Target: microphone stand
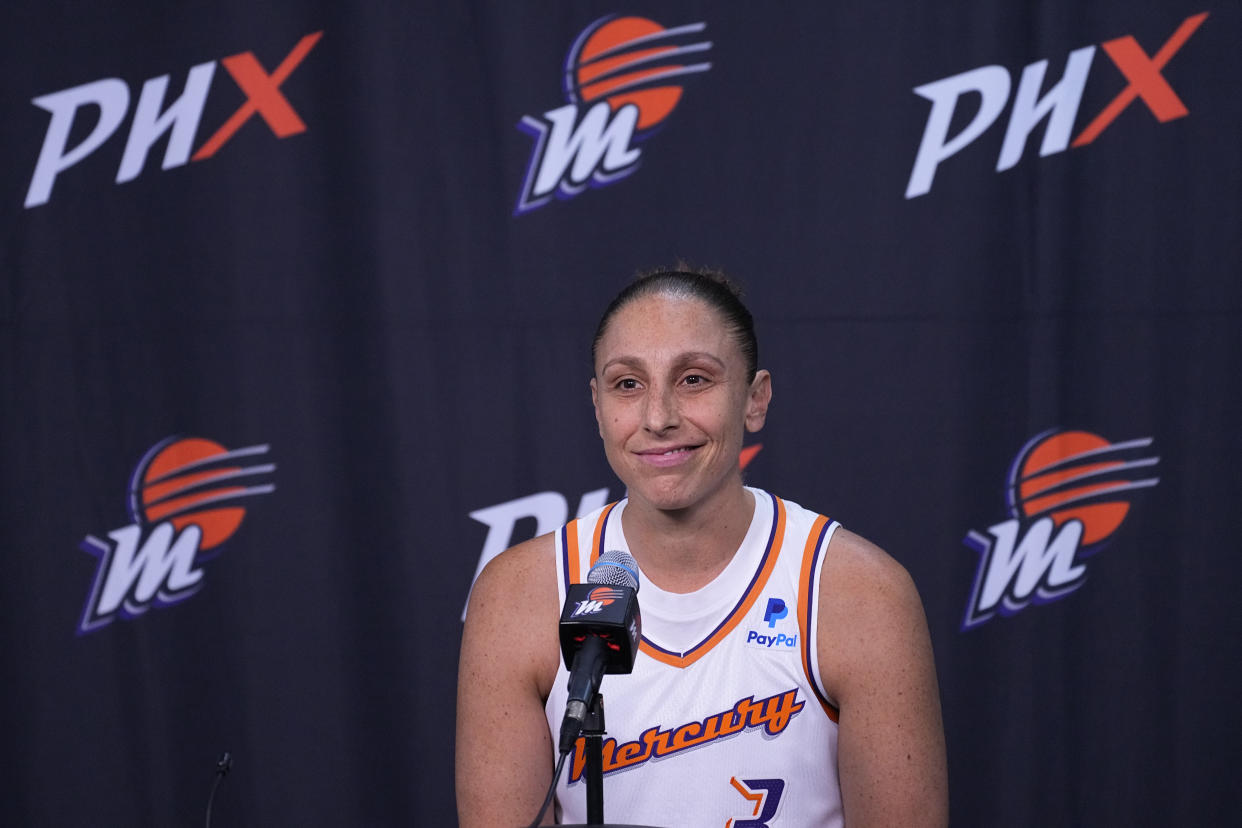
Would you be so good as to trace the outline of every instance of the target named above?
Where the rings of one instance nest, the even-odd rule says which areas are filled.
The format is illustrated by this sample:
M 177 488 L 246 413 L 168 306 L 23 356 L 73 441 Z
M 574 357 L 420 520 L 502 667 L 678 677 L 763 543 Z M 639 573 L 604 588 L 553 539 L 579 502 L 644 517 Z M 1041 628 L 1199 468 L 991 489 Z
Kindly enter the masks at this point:
M 648 826 L 610 824 L 604 822 L 602 740 L 605 733 L 605 723 L 603 697 L 597 692 L 593 697 L 584 719 L 581 733 L 584 738 L 584 773 L 586 785 L 587 822 L 583 824 L 568 825 L 563 828 L 652 828 Z
M 585 760 L 587 824 L 593 826 L 604 824 L 603 790 L 602 779 L 603 774 L 602 757 L 602 738 L 605 732 L 605 723 L 603 699 L 602 694 L 596 692 L 583 723 L 583 732 L 585 744 Z

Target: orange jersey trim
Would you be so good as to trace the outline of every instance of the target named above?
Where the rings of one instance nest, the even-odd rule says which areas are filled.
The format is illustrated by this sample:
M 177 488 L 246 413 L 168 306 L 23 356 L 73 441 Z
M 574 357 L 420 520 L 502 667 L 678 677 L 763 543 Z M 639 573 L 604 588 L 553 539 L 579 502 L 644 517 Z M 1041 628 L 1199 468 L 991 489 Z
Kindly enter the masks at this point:
M 578 531 L 579 520 L 575 519 L 561 528 L 564 559 L 565 584 L 567 588 L 571 584 L 583 583 L 580 563 Z M 599 554 L 599 549 L 603 526 L 613 508 L 617 505 L 616 501 L 607 505 L 597 521 L 593 534 L 592 547 L 594 551 L 589 562 L 593 565 Z
M 582 583 L 579 578 L 580 572 L 580 566 L 578 552 L 578 520 L 576 519 L 566 524 L 562 529 L 562 543 L 564 559 L 565 586 L 567 591 L 570 584 Z
M 811 528 L 803 553 L 799 585 L 798 622 L 803 644 L 801 651 L 802 664 L 809 685 L 814 692 L 825 713 L 831 721 L 838 722 L 839 712 L 837 708 L 829 703 L 825 694 L 815 679 L 811 659 L 818 658 L 817 653 L 810 652 L 813 639 L 812 633 L 818 620 L 814 616 L 816 608 L 812 599 L 816 585 L 814 580 L 824 535 L 830 522 L 827 518 L 821 515 L 817 517 Z
M 603 530 L 609 517 L 618 502 L 612 502 L 605 508 L 595 526 L 592 538 L 592 552 L 590 558 L 590 566 L 594 565 L 602 553 L 602 544 Z

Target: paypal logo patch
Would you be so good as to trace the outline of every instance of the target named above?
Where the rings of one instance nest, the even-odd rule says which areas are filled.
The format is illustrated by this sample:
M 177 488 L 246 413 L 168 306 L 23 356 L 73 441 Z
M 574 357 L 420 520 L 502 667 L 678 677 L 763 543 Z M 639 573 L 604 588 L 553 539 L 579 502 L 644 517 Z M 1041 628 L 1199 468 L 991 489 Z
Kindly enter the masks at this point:
M 747 629 L 746 645 L 778 652 L 797 652 L 799 634 L 795 630 L 791 634 L 783 632 L 771 632 L 761 629 Z M 777 622 L 789 616 L 789 610 L 785 601 L 781 598 L 769 597 L 763 615 L 763 620 L 769 630 L 776 628 Z
M 777 621 L 785 618 L 788 614 L 788 610 L 784 601 L 778 598 L 769 598 L 764 615 L 764 621 L 767 622 L 769 628 L 774 628 Z

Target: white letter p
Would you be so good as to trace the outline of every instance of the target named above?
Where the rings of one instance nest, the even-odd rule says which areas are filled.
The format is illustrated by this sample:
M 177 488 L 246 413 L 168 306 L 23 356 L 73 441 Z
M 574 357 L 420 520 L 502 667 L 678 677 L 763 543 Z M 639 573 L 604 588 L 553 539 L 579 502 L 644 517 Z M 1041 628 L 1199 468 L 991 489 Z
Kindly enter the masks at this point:
M 121 123 L 128 108 L 129 92 L 127 85 L 119 79 L 109 78 L 34 98 L 32 103 L 52 113 L 51 119 L 26 198 L 24 206 L 28 208 L 45 203 L 49 200 L 55 178 L 61 172 L 71 167 L 90 154 L 106 141 Z M 72 123 L 79 108 L 86 104 L 97 104 L 100 108 L 99 121 L 87 137 L 70 151 L 66 148 Z
M 937 165 L 962 149 L 984 132 L 997 118 L 1007 102 L 1011 84 L 1009 73 L 1002 66 L 986 66 L 916 87 L 913 92 L 933 102 L 905 195 L 906 199 L 926 193 L 930 190 Z M 953 139 L 947 141 L 948 131 L 956 104 L 961 95 L 971 91 L 979 92 L 982 96 L 980 108 L 970 123 Z

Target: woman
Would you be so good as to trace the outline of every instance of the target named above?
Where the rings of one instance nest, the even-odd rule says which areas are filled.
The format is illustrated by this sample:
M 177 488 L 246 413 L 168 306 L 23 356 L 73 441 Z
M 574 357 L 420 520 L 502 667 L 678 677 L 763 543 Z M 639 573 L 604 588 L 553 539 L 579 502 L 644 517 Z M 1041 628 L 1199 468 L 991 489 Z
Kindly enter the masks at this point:
M 560 662 L 557 623 L 566 584 L 580 581 L 604 546 L 629 552 L 640 566 L 643 640 L 632 675 L 605 677 L 604 809 L 609 822 L 678 826 L 935 826 L 947 824 L 946 762 L 937 686 L 926 620 L 915 587 L 904 569 L 880 549 L 829 520 L 743 483 L 738 462 L 744 433 L 762 429 L 772 394 L 771 375 L 758 367 L 752 318 L 724 277 L 709 272 L 661 271 L 638 279 L 606 309 L 593 342 L 592 402 L 608 462 L 627 488 L 627 499 L 507 551 L 488 565 L 474 586 L 464 631 L 458 690 L 457 791 L 460 822 L 465 828 L 516 825 L 532 819 L 552 778 L 555 733 L 564 708 L 566 672 Z M 585 822 L 581 751 L 571 756 L 556 793 L 562 822 Z

